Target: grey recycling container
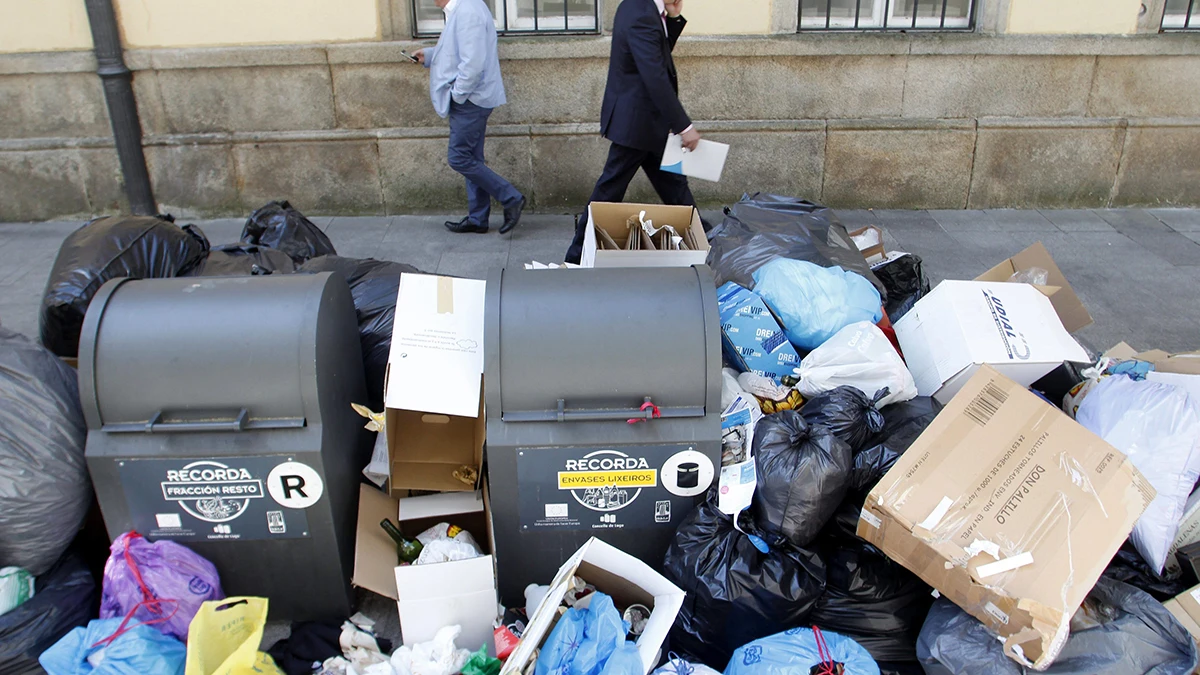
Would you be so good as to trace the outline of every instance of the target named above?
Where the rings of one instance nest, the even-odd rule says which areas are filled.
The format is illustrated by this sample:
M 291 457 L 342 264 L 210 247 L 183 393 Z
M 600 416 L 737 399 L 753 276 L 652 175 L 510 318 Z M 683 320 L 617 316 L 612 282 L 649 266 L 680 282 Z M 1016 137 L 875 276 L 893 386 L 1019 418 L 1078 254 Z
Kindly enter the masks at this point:
M 79 357 L 80 391 L 88 429 L 86 457 L 110 539 L 133 529 L 152 541 L 167 539 L 187 546 L 216 564 L 226 594 L 268 597 L 271 618 L 301 620 L 347 617 L 352 611 L 351 585 L 360 472 L 370 455 L 370 437 L 350 403 L 366 401 L 357 323 L 349 287 L 340 275 L 322 274 L 108 281 L 91 302 L 82 328 Z
M 487 285 L 485 335 L 488 482 L 500 598 L 507 607 L 524 603 L 523 589 L 530 583 L 548 584 L 561 564 L 593 535 L 658 568 L 677 527 L 716 480 L 720 467 L 720 329 L 713 275 L 705 265 L 687 268 L 637 268 L 493 271 Z

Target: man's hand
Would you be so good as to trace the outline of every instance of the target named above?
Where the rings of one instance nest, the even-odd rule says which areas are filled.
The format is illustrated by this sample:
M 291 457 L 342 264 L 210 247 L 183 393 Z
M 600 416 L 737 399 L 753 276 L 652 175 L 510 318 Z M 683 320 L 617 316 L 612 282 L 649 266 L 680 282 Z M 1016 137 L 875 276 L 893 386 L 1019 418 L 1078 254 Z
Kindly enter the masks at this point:
M 419 64 L 424 65 L 425 63 L 425 49 L 423 48 L 412 52 L 412 56 L 416 58 Z
M 683 0 L 664 0 L 664 8 L 669 17 L 675 18 L 680 16 L 682 13 Z
M 693 128 L 684 131 L 681 135 L 681 143 L 684 148 L 689 151 L 695 150 L 701 138 L 700 133 Z

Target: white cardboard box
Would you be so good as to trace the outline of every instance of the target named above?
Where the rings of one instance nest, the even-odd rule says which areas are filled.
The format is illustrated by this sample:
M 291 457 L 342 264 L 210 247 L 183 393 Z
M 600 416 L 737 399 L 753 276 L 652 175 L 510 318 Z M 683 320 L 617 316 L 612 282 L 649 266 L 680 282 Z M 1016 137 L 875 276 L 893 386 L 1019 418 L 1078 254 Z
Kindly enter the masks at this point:
M 645 563 L 602 541 L 593 537 L 563 564 L 550 584 L 551 588 L 531 617 L 520 642 L 503 666 L 500 675 L 516 675 L 523 672 L 532 657 L 534 650 L 540 648 L 558 617 L 558 608 L 565 596 L 570 577 L 578 576 L 613 598 L 619 612 L 633 602 L 651 608 L 651 615 L 637 642 L 645 673 L 649 674 L 659 660 L 660 649 L 682 606 L 685 593 Z
M 588 207 L 589 224 L 585 229 L 585 237 L 581 259 L 581 267 L 686 267 L 705 264 L 710 249 L 698 210 L 689 206 L 671 206 L 646 204 L 591 202 Z M 653 221 L 654 226 L 670 225 L 681 234 L 686 230 L 691 230 L 691 239 L 698 247 L 694 250 L 610 250 L 598 247 L 596 227 L 603 229 L 620 245 L 624 245 L 628 234 L 627 220 L 631 216 L 637 216 L 643 210 L 646 214 L 646 218 Z
M 1026 387 L 1066 361 L 1088 362 L 1088 355 L 1064 328 L 1049 298 L 1036 288 L 1027 284 L 969 281 L 944 281 L 914 306 L 894 327 L 908 366 L 922 396 L 932 396 L 945 405 L 983 364 L 988 364 L 1010 379 Z
M 483 383 L 485 281 L 415 274 L 401 274 L 385 391 L 387 441 L 391 465 L 390 489 L 395 493 L 400 490 L 473 491 L 478 485 L 458 479 L 464 466 L 480 473 L 485 430 Z
M 490 522 L 485 491 L 444 493 L 398 500 L 367 485 L 361 485 L 353 584 L 396 600 L 404 644 L 430 641 L 440 627 L 457 624 L 463 628 L 457 646 L 475 651 L 485 644 L 494 656 L 493 623 L 497 616 L 497 602 Z M 412 537 L 442 521 L 457 525 L 471 534 L 488 555 L 467 560 L 425 565 L 399 565 L 395 543 L 378 525 L 383 518 L 393 519 L 405 535 Z

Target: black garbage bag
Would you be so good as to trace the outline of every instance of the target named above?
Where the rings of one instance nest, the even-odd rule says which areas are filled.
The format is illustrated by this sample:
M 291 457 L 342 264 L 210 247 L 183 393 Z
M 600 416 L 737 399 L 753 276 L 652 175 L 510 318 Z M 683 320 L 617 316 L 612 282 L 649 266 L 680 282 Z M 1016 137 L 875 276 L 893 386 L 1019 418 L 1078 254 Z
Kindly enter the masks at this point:
M 723 670 L 734 650 L 751 641 L 807 624 L 808 616 L 824 589 L 825 567 L 814 551 L 783 545 L 762 553 L 745 533 L 736 530 L 731 517 L 721 513 L 711 499 L 697 507 L 680 525 L 665 557 L 663 574 L 687 594 L 671 632 L 671 645 L 675 651 L 688 654 L 718 670 Z
M 83 523 L 91 503 L 92 488 L 84 457 L 86 426 L 80 402 L 76 371 L 49 351 L 18 334 L 0 327 L 0 567 L 21 566 L 36 576 L 45 573 L 62 556 Z
M 244 227 L 241 239 L 243 243 L 260 245 L 279 250 L 289 255 L 297 266 L 315 257 L 325 255 L 336 255 L 336 251 L 326 234 L 286 200 L 270 202 L 254 211 L 248 219 Z
M 717 287 L 731 280 L 746 288 L 754 288 L 753 272 L 768 262 L 779 257 L 807 261 L 823 267 L 840 266 L 843 270 L 857 272 L 873 284 L 886 302 L 887 290 L 871 269 L 844 227 L 828 207 L 800 199 L 763 193 L 743 196 L 739 202 L 725 209 L 725 220 L 709 232 L 710 252 L 706 261 L 715 273 Z
M 889 318 L 893 323 L 897 321 L 913 307 L 919 299 L 930 292 L 931 284 L 923 269 L 923 262 L 921 257 L 914 254 L 906 254 L 871 269 L 887 290 L 887 298 L 885 309 Z
M 825 591 L 810 617 L 811 624 L 851 637 L 870 652 L 875 660 L 916 665 L 916 641 L 933 600 L 932 589 L 915 575 L 865 542 L 832 537 L 823 539 L 819 551 L 826 565 L 827 582 Z
M 204 263 L 192 273 L 197 276 L 257 276 L 278 273 L 293 273 L 297 266 L 286 253 L 271 248 L 249 244 L 229 244 L 213 247 L 210 251 Z
M 756 427 L 753 440 L 753 452 L 758 480 L 751 509 L 754 520 L 773 544 L 783 539 L 794 546 L 807 546 L 837 510 L 845 494 L 852 457 L 851 447 L 839 439 L 826 427 L 808 425 L 799 411 L 789 410 L 764 417 Z
M 848 386 L 841 386 L 808 399 L 799 410 L 807 424 L 826 427 L 838 438 L 850 446 L 852 452 L 858 453 L 873 436 L 881 432 L 884 428 L 885 420 L 882 414 L 876 407 L 876 402 L 888 394 L 886 388 L 877 393 L 873 400 L 856 387 Z
M 392 336 L 396 301 L 401 273 L 423 273 L 415 267 L 401 263 L 371 259 L 354 259 L 329 255 L 317 257 L 300 266 L 299 272 L 336 272 L 345 277 L 350 287 L 356 311 L 370 404 L 374 410 L 382 410 L 383 390 Z
M 1058 657 L 1043 673 L 1050 675 L 1188 675 L 1195 669 L 1198 659 L 1196 645 L 1187 631 L 1162 604 L 1135 587 L 1102 577 L 1086 599 L 1082 609 L 1073 617 L 1071 633 Z M 944 597 L 935 602 L 921 631 L 917 646 L 919 658 L 928 675 L 948 675 L 960 673 L 975 675 L 1023 675 L 1029 671 L 1003 653 L 1003 644 L 980 622 Z
M 38 664 L 38 656 L 74 628 L 85 625 L 97 615 L 99 597 L 94 579 L 82 560 L 73 553 L 67 553 L 52 569 L 36 578 L 34 596 L 10 611 L 0 615 L 0 675 L 26 675 L 44 672 Z
M 910 400 L 886 406 L 880 411 L 884 420 L 883 429 L 871 438 L 869 447 L 855 454 L 848 475 L 846 495 L 831 523 L 839 534 L 857 539 L 855 534 L 860 513 L 869 493 L 894 465 L 898 459 L 924 431 L 942 409 L 942 405 L 931 397 L 916 397 Z
M 1181 570 L 1159 574 L 1152 570 L 1130 542 L 1126 541 L 1117 552 L 1103 573 L 1103 577 L 1131 585 L 1149 594 L 1160 602 L 1168 600 L 1188 590 L 1191 585 Z
M 49 276 L 40 310 L 40 334 L 42 344 L 59 356 L 77 357 L 79 336 L 86 311 L 94 295 L 104 283 L 113 278 L 167 278 L 185 275 L 204 262 L 210 245 L 200 230 L 190 225 L 179 228 L 169 214 L 151 217 L 133 216 L 111 216 L 90 221 L 68 236 L 62 244 Z

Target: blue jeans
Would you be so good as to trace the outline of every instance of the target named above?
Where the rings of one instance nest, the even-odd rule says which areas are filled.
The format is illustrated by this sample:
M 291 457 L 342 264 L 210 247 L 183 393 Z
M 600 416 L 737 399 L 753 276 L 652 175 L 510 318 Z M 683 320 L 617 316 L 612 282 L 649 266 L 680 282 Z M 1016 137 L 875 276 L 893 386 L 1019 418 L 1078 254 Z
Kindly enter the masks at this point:
M 487 166 L 484 157 L 484 147 L 487 121 L 492 111 L 469 102 L 461 104 L 451 101 L 449 116 L 449 133 L 448 164 L 452 169 L 464 176 L 466 183 L 470 223 L 487 227 L 493 197 L 505 207 L 514 206 L 522 197 L 521 193 L 510 183 Z

